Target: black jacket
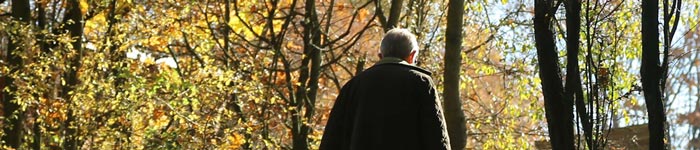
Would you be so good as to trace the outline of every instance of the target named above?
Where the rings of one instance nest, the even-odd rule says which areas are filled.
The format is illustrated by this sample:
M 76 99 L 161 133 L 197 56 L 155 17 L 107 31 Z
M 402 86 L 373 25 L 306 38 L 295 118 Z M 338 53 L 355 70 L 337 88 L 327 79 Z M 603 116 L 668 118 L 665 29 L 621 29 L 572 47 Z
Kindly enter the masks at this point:
M 336 100 L 325 128 L 320 148 L 322 150 L 343 150 L 347 149 L 358 150 L 371 150 L 375 149 L 388 150 L 394 149 L 401 150 L 419 149 L 424 150 L 437 150 L 450 149 L 448 137 L 441 106 L 438 100 L 435 87 L 431 78 L 431 73 L 420 68 L 401 62 L 380 62 L 355 77 L 345 84 Z

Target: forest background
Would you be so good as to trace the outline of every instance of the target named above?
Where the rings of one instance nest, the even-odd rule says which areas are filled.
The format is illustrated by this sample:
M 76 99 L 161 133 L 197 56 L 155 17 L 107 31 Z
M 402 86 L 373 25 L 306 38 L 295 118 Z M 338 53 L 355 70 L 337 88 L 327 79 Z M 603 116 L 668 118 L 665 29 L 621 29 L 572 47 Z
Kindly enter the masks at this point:
M 661 138 L 668 148 L 700 149 L 700 34 L 700 1 L 663 0 L 655 9 L 642 9 L 643 0 L 499 0 L 264 0 L 0 0 L 0 83 L 2 106 L 2 148 L 30 149 L 317 149 L 330 110 L 339 90 L 347 80 L 378 61 L 377 52 L 384 32 L 394 27 L 408 28 L 417 35 L 420 47 L 419 66 L 436 73 L 433 77 L 443 100 L 454 148 L 500 149 L 537 146 L 538 141 L 548 142 L 564 133 L 571 136 L 563 139 L 580 149 L 596 149 L 609 143 L 607 134 L 612 129 L 648 124 L 652 131 L 650 107 L 660 106 L 665 125 Z M 656 55 L 662 54 L 659 68 L 661 97 L 651 105 L 643 84 L 643 52 L 649 52 L 644 45 L 648 33 L 657 33 Z M 568 107 L 570 124 L 547 123 L 558 116 L 546 112 Z M 656 31 L 643 30 L 645 10 L 656 10 Z M 551 85 L 567 88 L 559 94 L 560 98 L 551 98 Z M 550 48 L 544 48 L 540 38 L 550 36 Z M 570 83 L 579 83 L 581 88 L 571 90 Z M 550 33 L 544 35 L 538 27 L 546 27 Z M 561 141 L 552 140 L 550 145 L 557 148 Z M 538 22 L 538 14 L 549 18 Z M 580 35 L 581 40 L 567 40 Z M 570 54 L 572 47 L 581 50 Z M 562 131 L 555 127 L 569 127 Z

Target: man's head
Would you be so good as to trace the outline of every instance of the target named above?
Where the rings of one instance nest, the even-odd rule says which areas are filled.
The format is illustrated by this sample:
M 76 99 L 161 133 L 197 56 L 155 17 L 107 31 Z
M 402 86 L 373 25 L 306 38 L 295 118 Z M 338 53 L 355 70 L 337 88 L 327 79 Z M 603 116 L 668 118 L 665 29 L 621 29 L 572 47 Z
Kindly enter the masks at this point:
M 415 35 L 410 32 L 409 30 L 405 29 L 397 28 L 389 30 L 383 38 L 381 43 L 379 58 L 388 57 L 393 57 L 402 59 L 406 61 L 410 64 L 414 64 L 418 54 L 418 44 Z

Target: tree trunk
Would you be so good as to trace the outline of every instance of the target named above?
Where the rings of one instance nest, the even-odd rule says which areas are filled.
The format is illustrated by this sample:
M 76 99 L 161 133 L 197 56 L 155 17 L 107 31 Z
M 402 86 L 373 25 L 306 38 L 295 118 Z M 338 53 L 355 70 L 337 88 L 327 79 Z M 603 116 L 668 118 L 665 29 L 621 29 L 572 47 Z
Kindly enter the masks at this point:
M 445 36 L 446 36 L 444 63 L 444 79 L 443 83 L 444 87 L 443 91 L 444 97 L 444 113 L 447 127 L 452 149 L 457 150 L 465 149 L 466 143 L 466 123 L 461 101 L 459 88 L 460 82 L 461 59 L 462 39 L 462 30 L 464 11 L 464 0 L 450 0 L 448 4 L 447 25 Z
M 41 128 L 44 124 L 39 123 L 40 119 L 40 115 L 38 111 L 33 112 L 34 116 L 33 129 L 33 140 L 31 144 L 32 149 L 36 150 L 41 149 L 41 139 L 42 135 Z M 46 9 L 46 5 L 36 4 L 37 12 L 37 26 L 39 30 L 44 30 L 48 29 L 47 26 L 47 20 L 46 18 L 47 14 Z M 50 45 L 45 34 L 42 33 L 37 35 L 39 46 L 43 54 L 49 55 L 51 51 L 50 50 L 49 45 Z M 53 84 L 53 90 L 58 90 L 57 86 Z M 34 109 L 40 109 L 37 105 Z M 54 96 L 56 95 L 51 95 Z
M 68 104 L 68 106 L 72 106 L 71 96 L 69 92 L 74 90 L 79 81 L 77 74 L 78 70 L 80 67 L 80 63 L 82 52 L 82 43 L 81 38 L 83 33 L 82 14 L 80 8 L 80 4 L 78 0 L 71 0 L 67 9 L 66 20 L 70 19 L 73 23 L 68 23 L 68 21 L 64 21 L 64 24 L 70 35 L 70 36 L 76 41 L 72 42 L 73 49 L 78 53 L 75 57 L 70 60 L 70 66 L 67 73 L 66 78 L 66 84 L 63 88 L 62 92 L 62 96 Z M 77 145 L 78 144 L 77 137 L 77 131 L 78 125 L 74 123 L 75 117 L 71 108 L 72 107 L 68 107 L 67 114 L 67 118 L 64 124 L 66 137 L 64 139 L 64 149 L 69 150 L 74 150 L 78 148 Z
M 658 12 L 659 8 L 657 0 L 650 0 L 648 1 L 642 1 L 642 16 L 641 20 L 642 32 L 642 51 L 641 78 L 643 90 L 649 118 L 648 125 L 650 138 L 649 145 L 649 149 L 667 149 L 665 141 L 664 125 L 666 121 L 662 94 L 660 86 L 665 83 L 661 83 L 663 69 L 662 71 L 659 60 L 659 31 L 658 27 L 659 23 L 658 18 Z
M 318 86 L 318 81 L 320 77 L 321 53 L 319 48 L 320 44 L 320 28 L 315 6 L 315 0 L 306 0 L 305 7 L 305 21 L 303 34 L 304 48 L 304 56 L 301 63 L 303 69 L 299 69 L 300 74 L 299 81 L 298 80 L 300 86 L 297 88 L 296 99 L 293 103 L 296 107 L 296 109 L 292 111 L 293 133 L 293 149 L 298 150 L 304 150 L 309 149 L 308 140 L 308 134 L 310 133 L 311 129 L 309 125 L 313 119 L 312 119 L 315 108 L 315 103 Z M 304 110 L 304 114 L 302 114 L 302 109 Z
M 23 122 L 22 124 L 23 114 L 19 109 L 17 102 L 12 102 L 15 97 L 13 93 L 17 88 L 14 84 L 14 79 L 7 75 L 0 77 L 0 92 L 1 90 L 0 96 L 2 99 L 2 103 L 4 118 L 10 122 L 3 125 L 4 135 L 2 139 L 9 147 L 17 149 L 21 143 Z M 22 25 L 29 25 L 30 13 L 29 2 L 24 0 L 13 0 L 11 8 L 13 20 L 14 19 L 18 20 Z M 18 53 L 22 50 L 15 42 L 14 40 L 10 39 L 8 46 L 7 58 L 8 66 L 10 69 L 10 73 L 15 72 L 20 70 L 22 65 L 22 60 Z M 9 91 L 2 90 L 7 87 Z
M 386 24 L 385 24 L 384 28 L 386 33 L 388 31 L 391 29 L 398 27 L 399 18 L 400 18 L 403 6 L 403 0 L 392 0 L 391 2 L 391 6 L 389 14 L 389 17 Z
M 566 4 L 566 18 L 567 38 L 566 42 L 567 50 L 567 69 L 565 90 L 566 90 L 565 100 L 572 102 L 575 102 L 576 109 L 584 132 L 585 139 L 588 149 L 600 149 L 594 144 L 593 129 L 592 121 L 589 114 L 587 113 L 582 90 L 582 83 L 578 58 L 580 50 L 579 41 L 580 41 L 581 13 L 581 0 L 568 0 Z
M 570 99 L 564 99 L 564 90 L 562 84 L 562 79 L 558 59 L 558 54 L 556 48 L 554 34 L 552 28 L 553 16 L 554 12 L 553 1 L 549 0 L 535 0 L 535 7 L 534 28 L 536 45 L 538 58 L 539 74 L 541 81 L 545 105 L 545 111 L 548 124 L 548 128 L 550 140 L 553 149 L 564 150 L 574 149 L 573 122 L 573 104 Z

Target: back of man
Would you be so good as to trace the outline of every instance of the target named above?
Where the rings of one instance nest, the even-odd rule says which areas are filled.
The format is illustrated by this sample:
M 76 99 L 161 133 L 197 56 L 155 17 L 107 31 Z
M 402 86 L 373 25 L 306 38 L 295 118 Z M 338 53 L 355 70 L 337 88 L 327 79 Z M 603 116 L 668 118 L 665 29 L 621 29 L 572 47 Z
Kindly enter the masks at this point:
M 326 126 L 320 149 L 324 150 L 357 149 L 365 150 L 378 149 L 427 149 L 432 150 L 449 149 L 449 141 L 440 104 L 437 98 L 436 91 L 429 72 L 414 66 L 399 58 L 391 57 L 385 57 L 378 63 L 355 77 L 343 87 L 335 103 Z

